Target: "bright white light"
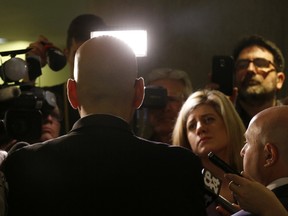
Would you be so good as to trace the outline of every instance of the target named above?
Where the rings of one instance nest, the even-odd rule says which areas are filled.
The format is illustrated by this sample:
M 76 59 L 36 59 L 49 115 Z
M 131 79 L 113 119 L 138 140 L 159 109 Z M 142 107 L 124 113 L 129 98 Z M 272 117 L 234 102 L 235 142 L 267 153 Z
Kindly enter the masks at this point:
M 106 35 L 113 36 L 118 38 L 122 40 L 128 44 L 132 49 L 137 57 L 143 57 L 147 55 L 147 31 L 145 30 L 113 30 L 111 31 L 97 31 L 91 32 L 91 38 Z

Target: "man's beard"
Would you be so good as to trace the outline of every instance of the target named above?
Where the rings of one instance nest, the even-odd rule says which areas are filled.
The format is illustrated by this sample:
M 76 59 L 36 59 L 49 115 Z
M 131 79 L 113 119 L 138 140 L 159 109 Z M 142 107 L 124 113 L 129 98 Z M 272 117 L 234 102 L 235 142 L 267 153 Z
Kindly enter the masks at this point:
M 276 90 L 274 90 L 267 92 L 262 86 L 258 86 L 258 89 L 254 90 L 251 90 L 251 88 L 255 88 L 255 86 L 253 87 L 249 86 L 251 87 L 247 87 L 244 89 L 239 89 L 239 91 L 238 96 L 239 100 L 251 105 L 262 105 L 274 99 L 276 94 Z

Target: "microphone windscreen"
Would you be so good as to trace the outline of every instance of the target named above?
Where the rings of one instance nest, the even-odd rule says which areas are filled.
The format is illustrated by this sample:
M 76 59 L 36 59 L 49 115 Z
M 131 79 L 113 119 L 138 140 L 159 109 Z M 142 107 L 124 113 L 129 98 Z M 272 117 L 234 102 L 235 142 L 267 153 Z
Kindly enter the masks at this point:
M 58 71 L 64 68 L 66 64 L 66 58 L 64 54 L 58 49 L 53 47 L 49 47 L 47 51 L 47 61 L 50 68 L 54 71 Z
M 10 59 L 3 64 L 3 71 L 5 75 L 3 77 L 5 82 L 6 81 L 18 81 L 24 78 L 28 71 L 26 63 L 23 59 L 16 57 L 14 57 Z

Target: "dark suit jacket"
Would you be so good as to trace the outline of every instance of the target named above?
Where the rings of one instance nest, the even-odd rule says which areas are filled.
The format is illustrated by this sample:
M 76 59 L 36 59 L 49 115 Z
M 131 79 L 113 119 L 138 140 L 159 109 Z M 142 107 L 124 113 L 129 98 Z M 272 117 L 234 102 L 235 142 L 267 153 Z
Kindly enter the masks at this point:
M 272 190 L 275 194 L 286 209 L 288 212 L 288 184 L 275 188 L 276 189 Z M 255 215 L 249 212 L 247 212 L 243 210 L 240 211 L 232 215 L 235 216 L 252 216 Z M 258 198 L 261 199 L 261 197 Z
M 132 215 L 136 216 L 147 215 L 195 215 L 200 216 L 205 215 L 205 209 L 203 195 L 203 183 L 200 160 L 191 151 L 178 147 L 172 147 L 168 145 L 149 141 L 136 137 L 131 131 L 129 125 L 121 119 L 107 115 L 89 115 L 76 122 L 72 129 L 68 134 L 53 140 L 20 148 L 9 155 L 3 164 L 2 169 L 6 176 L 9 187 L 8 208 L 8 215 L 42 215 L 59 215 L 63 216 L 84 215 Z

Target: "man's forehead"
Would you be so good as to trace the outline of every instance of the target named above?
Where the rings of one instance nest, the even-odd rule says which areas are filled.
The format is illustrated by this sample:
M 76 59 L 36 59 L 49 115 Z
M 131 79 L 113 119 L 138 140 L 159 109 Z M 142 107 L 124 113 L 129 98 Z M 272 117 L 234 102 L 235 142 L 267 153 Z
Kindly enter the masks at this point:
M 273 56 L 271 52 L 264 47 L 257 45 L 250 45 L 252 46 L 248 46 L 244 48 L 243 48 L 239 54 L 238 58 L 241 58 L 242 55 L 256 54 L 261 56 L 264 55 L 271 56 L 273 59 Z

